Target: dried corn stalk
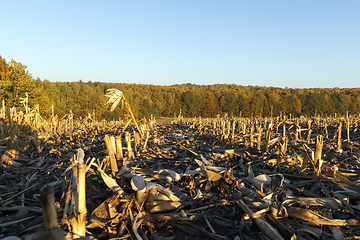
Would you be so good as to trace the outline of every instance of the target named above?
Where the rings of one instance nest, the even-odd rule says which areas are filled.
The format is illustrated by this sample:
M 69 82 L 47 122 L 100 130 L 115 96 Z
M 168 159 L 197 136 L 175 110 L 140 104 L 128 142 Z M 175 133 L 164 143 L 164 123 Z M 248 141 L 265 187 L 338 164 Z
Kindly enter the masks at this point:
M 141 136 L 142 138 L 142 134 L 140 129 L 134 116 L 130 106 L 126 100 L 124 95 L 123 92 L 117 89 L 109 89 L 108 88 L 107 93 L 105 96 L 109 98 L 106 104 L 112 104 L 110 111 L 113 111 L 120 102 L 123 101 L 123 104 L 124 102 L 126 108 L 131 116 L 132 119 L 137 129 Z

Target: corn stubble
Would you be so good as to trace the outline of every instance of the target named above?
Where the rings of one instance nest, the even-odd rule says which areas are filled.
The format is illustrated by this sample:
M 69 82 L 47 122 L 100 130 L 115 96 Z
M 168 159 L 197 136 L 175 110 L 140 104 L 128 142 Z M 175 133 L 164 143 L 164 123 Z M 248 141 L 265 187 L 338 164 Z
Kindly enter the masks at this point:
M 0 113 L 1 123 L 1 151 L 0 212 L 7 214 L 0 222 L 2 236 L 20 236 L 26 239 L 74 239 L 78 238 L 151 239 L 190 237 L 196 239 L 258 239 L 266 237 L 270 239 L 347 239 L 360 237 L 360 203 L 359 120 L 359 116 L 329 117 L 303 117 L 295 118 L 284 116 L 264 118 L 258 117 L 238 117 L 196 118 L 186 119 L 180 115 L 166 125 L 157 125 L 154 118 L 137 121 L 122 92 L 116 89 L 109 89 L 106 95 L 113 111 L 121 102 L 131 116 L 115 122 L 97 121 L 93 112 L 83 119 L 74 119 L 72 112 L 61 118 L 54 116 L 47 120 L 41 118 L 36 109 L 25 108 L 25 112 L 3 106 Z M 17 214 L 20 218 L 11 218 Z

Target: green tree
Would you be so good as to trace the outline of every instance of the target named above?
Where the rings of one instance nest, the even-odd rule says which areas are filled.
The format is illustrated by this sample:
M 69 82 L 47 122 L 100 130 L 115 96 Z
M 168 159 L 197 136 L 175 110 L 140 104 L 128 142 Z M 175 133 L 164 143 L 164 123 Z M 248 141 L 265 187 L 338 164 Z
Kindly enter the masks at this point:
M 11 72 L 9 66 L 9 65 L 4 58 L 1 57 L 1 54 L 0 57 L 0 98 L 2 99 L 6 99 L 9 97 L 10 91 L 10 78 Z
M 201 116 L 206 117 L 216 117 L 216 116 L 219 112 L 219 107 L 217 101 L 217 100 L 212 92 L 209 91 L 206 96 L 203 107 L 201 111 Z
M 221 96 L 222 101 L 221 105 L 221 109 L 223 113 L 234 114 L 236 115 L 239 114 L 239 107 L 237 103 L 237 98 L 236 93 L 227 91 L 222 93 L 222 98 Z
M 42 113 L 44 113 L 44 109 L 48 106 L 48 100 L 42 89 L 43 84 L 40 79 L 34 80 L 31 74 L 27 71 L 27 66 L 15 61 L 12 59 L 8 64 L 0 55 L 0 98 L 4 99 L 6 103 L 10 106 L 15 106 L 21 108 L 24 106 L 20 104 L 20 97 L 24 98 L 28 93 L 29 101 L 29 107 L 33 107 L 38 104 Z
M 193 92 L 194 91 L 188 90 L 182 94 L 181 99 L 182 107 L 184 116 L 195 117 L 195 116 L 199 116 L 199 114 L 202 104 L 202 99 L 200 95 Z
M 7 100 L 8 104 L 12 106 L 20 106 L 20 97 L 25 97 L 25 96 L 27 92 L 29 96 L 29 100 L 30 104 L 32 99 L 36 98 L 35 89 L 35 83 L 33 79 L 31 74 L 27 71 L 27 66 L 20 63 L 12 59 L 9 65 L 9 67 L 11 74 L 9 78 L 10 82 L 8 88 L 7 87 L 9 94 Z

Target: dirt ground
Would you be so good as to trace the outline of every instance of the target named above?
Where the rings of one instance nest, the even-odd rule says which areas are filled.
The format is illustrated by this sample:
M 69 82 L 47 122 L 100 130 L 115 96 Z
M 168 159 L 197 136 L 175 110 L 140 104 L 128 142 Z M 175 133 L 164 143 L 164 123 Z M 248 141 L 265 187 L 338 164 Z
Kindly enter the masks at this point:
M 174 118 L 172 117 L 159 117 L 157 118 L 156 119 L 156 124 L 161 125 L 169 124 L 173 122 L 174 120 Z
M 157 117 L 156 120 L 156 124 L 159 125 L 163 125 L 170 124 L 174 122 L 174 117 Z M 183 118 L 183 121 L 186 121 L 190 119 L 191 118 Z

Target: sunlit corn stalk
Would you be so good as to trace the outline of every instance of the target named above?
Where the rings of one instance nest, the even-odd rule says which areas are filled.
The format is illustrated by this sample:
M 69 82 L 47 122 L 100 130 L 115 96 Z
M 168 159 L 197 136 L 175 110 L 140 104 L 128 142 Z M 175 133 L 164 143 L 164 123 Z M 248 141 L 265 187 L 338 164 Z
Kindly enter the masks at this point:
M 323 137 L 322 135 L 318 135 L 317 137 L 316 135 L 315 147 L 314 162 L 316 167 L 315 172 L 318 175 L 320 175 L 321 171 L 321 168 L 323 161 L 321 158 L 323 145 Z
M 130 106 L 126 100 L 124 95 L 123 92 L 117 89 L 107 89 L 107 94 L 104 96 L 108 97 L 108 100 L 106 104 L 112 104 L 110 111 L 113 111 L 121 101 L 124 103 L 126 108 L 130 114 L 135 125 L 138 131 L 142 138 L 142 133 L 133 114 L 131 109 Z
M 25 109 L 26 113 L 29 113 L 28 98 L 28 94 L 27 92 L 25 93 L 26 97 L 22 98 L 20 96 L 20 103 L 23 104 Z
M 9 143 L 8 150 L 12 149 L 16 150 L 17 148 L 17 146 L 15 140 L 15 134 L 14 130 L 13 121 L 10 109 L 7 105 L 6 113 L 7 117 L 8 117 L 10 129 L 9 136 Z
M 341 149 L 342 145 L 341 135 L 342 127 L 342 122 L 340 121 L 337 132 L 337 149 Z

